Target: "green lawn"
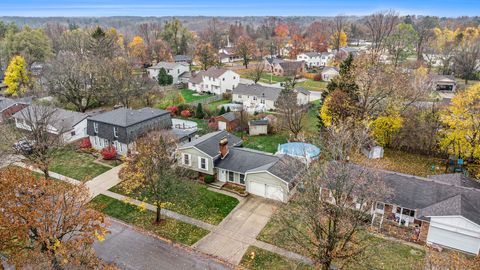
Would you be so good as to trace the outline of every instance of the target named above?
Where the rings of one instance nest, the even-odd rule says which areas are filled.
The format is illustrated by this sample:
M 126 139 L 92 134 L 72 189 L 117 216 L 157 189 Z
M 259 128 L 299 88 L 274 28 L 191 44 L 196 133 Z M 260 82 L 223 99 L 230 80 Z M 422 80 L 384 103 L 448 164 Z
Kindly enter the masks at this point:
M 248 269 L 253 270 L 266 270 L 270 269 L 281 270 L 289 270 L 293 269 L 302 270 L 313 270 L 313 267 L 284 257 L 272 252 L 252 246 L 249 246 L 240 263 L 240 265 Z
M 68 177 L 76 179 L 82 181 L 87 181 L 111 169 L 110 167 L 105 166 L 92 162 L 96 159 L 92 155 L 85 153 L 76 152 L 75 150 L 66 148 L 55 152 L 55 155 L 50 165 L 50 171 L 52 171 Z
M 302 120 L 303 130 L 307 135 L 314 135 L 318 134 L 319 131 L 318 126 L 318 113 L 319 107 L 318 103 L 316 103 L 310 108 L 309 109 L 307 113 Z
M 203 94 L 201 95 L 194 91 L 189 89 L 182 89 L 178 90 L 172 90 L 168 91 L 163 99 L 157 104 L 153 107 L 164 109 L 170 106 L 177 105 L 179 105 L 175 100 L 178 93 L 181 93 L 186 103 L 192 102 L 208 98 L 209 97 L 213 96 L 213 94 Z
M 409 153 L 401 151 L 389 149 L 385 149 L 383 159 L 368 159 L 363 155 L 359 154 L 352 156 L 352 161 L 359 164 L 367 166 L 372 166 L 383 169 L 388 170 L 425 177 L 425 176 L 435 174 L 440 174 L 445 172 L 445 160 L 440 158 L 427 156 L 418 154 Z M 432 165 L 435 165 L 435 171 L 432 170 Z
M 152 232 L 160 236 L 189 246 L 195 243 L 210 232 L 199 227 L 169 218 L 162 217 L 166 221 L 160 225 L 156 225 L 152 222 L 155 220 L 155 213 L 151 211 L 142 209 L 134 205 L 102 195 L 98 195 L 89 203 L 92 208 L 102 212 L 107 215 Z
M 274 84 L 280 82 L 284 82 L 289 78 L 284 76 L 279 76 L 273 75 L 269 73 L 267 74 L 262 74 L 260 81 L 262 82 Z
M 205 106 L 205 108 L 213 112 L 218 111 L 220 111 L 216 108 L 220 105 L 230 103 L 230 101 L 228 100 L 223 99 L 221 100 L 215 101 L 210 103 Z
M 365 269 L 399 269 L 404 270 L 416 268 L 425 255 L 424 251 L 395 241 L 387 240 L 371 235 L 367 235 L 366 239 L 367 248 L 364 253 L 353 265 L 349 265 L 346 269 L 364 270 Z M 280 247 L 301 253 L 301 250 L 292 250 L 295 244 L 282 239 L 280 235 L 282 230 L 281 226 L 282 226 L 274 215 L 269 222 L 257 237 L 260 240 Z M 291 211 L 287 205 L 279 211 Z M 302 254 L 306 256 L 308 254 Z
M 181 89 L 180 91 L 182 95 L 185 100 L 185 103 L 187 103 L 200 100 L 213 96 L 213 94 L 203 94 L 201 95 L 194 91 L 189 89 Z
M 269 135 L 250 136 L 244 132 L 237 132 L 236 135 L 244 139 L 243 144 L 244 147 L 271 153 L 276 153 L 279 145 L 287 142 L 287 135 L 283 133 L 280 133 Z
M 198 132 L 197 130 L 198 135 L 203 135 L 207 133 L 208 133 L 208 120 L 204 119 L 200 119 L 192 117 L 190 118 L 182 118 L 189 121 L 192 121 L 197 123 Z
M 207 186 L 189 181 L 189 190 L 193 193 L 183 194 L 171 194 L 166 200 L 172 204 L 166 208 L 171 210 L 190 217 L 201 220 L 208 223 L 216 225 L 220 223 L 235 207 L 239 203 L 238 199 L 223 194 L 208 190 Z M 134 191 L 130 194 L 126 192 L 122 187 L 122 183 L 110 189 L 111 191 L 135 198 L 139 200 L 144 200 L 152 204 L 151 195 L 141 190 Z
M 309 79 L 304 80 L 306 81 L 296 83 L 297 88 L 298 87 L 302 87 L 308 90 L 313 91 L 323 91 L 325 88 L 326 90 L 327 82 L 321 81 L 316 81 Z

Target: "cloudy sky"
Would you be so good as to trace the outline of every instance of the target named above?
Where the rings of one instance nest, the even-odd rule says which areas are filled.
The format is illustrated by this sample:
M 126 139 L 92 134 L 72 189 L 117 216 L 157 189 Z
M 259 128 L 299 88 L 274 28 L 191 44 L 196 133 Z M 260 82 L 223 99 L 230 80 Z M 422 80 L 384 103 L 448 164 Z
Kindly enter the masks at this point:
M 158 0 L 154 1 L 150 0 L 60 0 L 0 0 L 0 16 L 118 16 L 122 15 L 141 16 L 194 16 L 198 15 L 215 16 L 260 16 L 265 15 L 288 16 L 329 16 L 341 14 L 346 15 L 363 15 L 382 10 L 393 9 L 402 14 L 409 14 L 432 15 L 453 17 L 466 15 L 471 16 L 480 16 L 480 0 L 388 0 L 384 1 L 346 0 L 242 0 L 220 0 Z

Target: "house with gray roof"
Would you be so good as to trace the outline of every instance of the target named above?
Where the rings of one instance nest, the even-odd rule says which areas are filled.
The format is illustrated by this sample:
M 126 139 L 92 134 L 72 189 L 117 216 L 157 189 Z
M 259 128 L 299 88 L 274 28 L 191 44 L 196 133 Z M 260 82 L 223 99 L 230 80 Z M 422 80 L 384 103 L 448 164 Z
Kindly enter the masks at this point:
M 455 92 L 456 88 L 456 80 L 454 76 L 452 75 L 447 75 L 431 74 L 430 73 L 429 78 L 432 82 L 434 90 L 444 92 Z
M 388 188 L 392 190 L 392 195 L 387 196 L 383 201 L 375 204 L 372 211 L 373 217 L 381 220 L 380 226 L 385 222 L 393 222 L 411 229 L 411 238 L 421 243 L 433 244 L 473 254 L 480 254 L 480 182 L 470 179 L 460 174 L 448 174 L 431 176 L 427 178 L 392 172 L 384 172 L 381 176 Z
M 203 136 L 179 147 L 177 153 L 180 166 L 196 171 L 203 175 L 213 175 L 218 182 L 222 185 L 228 183 L 245 187 L 246 191 L 252 194 L 279 201 L 286 202 L 294 191 L 297 183 L 301 175 L 304 171 L 304 166 L 302 162 L 296 159 L 282 155 L 273 155 L 269 153 L 263 152 L 241 147 L 243 143 L 241 139 L 225 131 L 217 131 Z
M 330 81 L 335 77 L 339 75 L 339 69 L 335 67 L 330 67 L 326 66 L 328 67 L 324 67 L 321 72 L 321 76 L 323 81 Z
M 238 85 L 240 81 L 240 75 L 229 69 L 212 67 L 207 70 L 198 72 L 194 74 L 189 78 L 188 83 L 188 88 L 197 92 L 207 92 L 219 95 L 229 92 L 233 91 Z
M 314 52 L 305 52 L 297 55 L 297 61 L 304 61 L 307 67 L 311 68 L 314 67 L 318 67 L 322 66 L 321 55 L 320 53 Z
M 151 67 L 147 68 L 148 76 L 153 79 L 156 80 L 158 79 L 158 75 L 161 68 L 163 68 L 166 70 L 167 74 L 172 76 L 173 80 L 173 84 L 176 84 L 180 82 L 179 78 L 185 73 L 188 73 L 190 68 L 188 64 L 183 62 L 160 62 L 155 65 Z
M 174 58 L 174 62 L 179 63 L 183 63 L 192 64 L 192 56 L 188 55 L 175 55 Z
M 303 61 L 284 61 L 273 65 L 273 72 L 272 70 L 273 75 L 279 76 L 300 77 L 302 76 L 305 70 L 305 62 Z
M 31 127 L 36 125 L 41 122 L 47 124 L 47 129 L 50 134 L 61 135 L 62 140 L 66 143 L 69 143 L 87 137 L 86 128 L 87 130 L 87 122 L 88 114 L 48 106 L 38 105 L 30 105 L 15 113 L 11 116 L 15 121 L 16 128 L 28 131 L 32 130 Z
M 135 139 L 153 130 L 170 129 L 172 125 L 171 115 L 168 111 L 146 107 L 141 109 L 135 110 L 124 108 L 117 109 L 90 117 L 87 122 L 87 133 L 93 148 L 100 150 L 108 146 L 113 145 L 116 149 L 118 154 L 125 155 L 134 148 Z
M 28 106 L 31 102 L 33 98 L 19 98 L 15 99 L 3 97 L 0 97 L 0 124 L 9 119 L 12 115 Z

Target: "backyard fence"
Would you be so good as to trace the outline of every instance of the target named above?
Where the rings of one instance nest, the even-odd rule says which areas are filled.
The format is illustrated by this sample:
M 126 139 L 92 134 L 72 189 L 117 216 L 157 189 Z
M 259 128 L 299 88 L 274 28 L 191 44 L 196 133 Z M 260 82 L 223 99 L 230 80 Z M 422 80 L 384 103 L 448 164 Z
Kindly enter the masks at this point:
M 195 107 L 200 103 L 201 103 L 203 107 L 204 105 L 217 101 L 221 100 L 224 98 L 220 95 L 215 95 L 199 100 L 197 100 L 186 103 L 187 104 L 191 106 Z

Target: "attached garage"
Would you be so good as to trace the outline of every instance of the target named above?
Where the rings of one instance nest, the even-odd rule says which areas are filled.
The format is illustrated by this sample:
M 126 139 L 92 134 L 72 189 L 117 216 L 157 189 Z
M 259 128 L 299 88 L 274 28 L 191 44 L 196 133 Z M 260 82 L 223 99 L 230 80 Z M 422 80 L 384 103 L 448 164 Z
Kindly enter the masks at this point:
M 479 254 L 480 250 L 480 226 L 461 217 L 432 217 L 427 238 L 427 242 L 450 248 L 473 254 Z
M 254 172 L 246 174 L 246 179 L 247 191 L 252 194 L 274 200 L 285 202 L 288 200 L 288 185 L 281 179 L 269 173 L 264 171 L 265 172 Z

